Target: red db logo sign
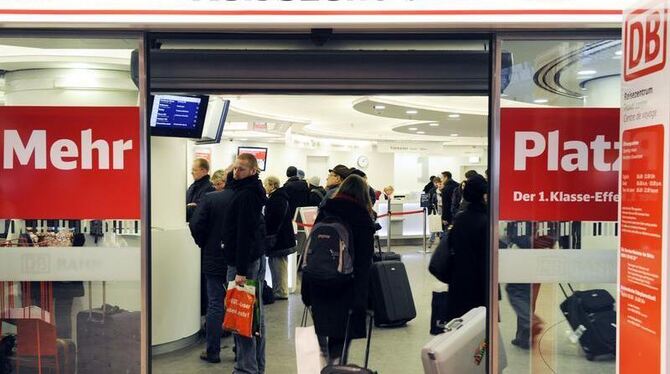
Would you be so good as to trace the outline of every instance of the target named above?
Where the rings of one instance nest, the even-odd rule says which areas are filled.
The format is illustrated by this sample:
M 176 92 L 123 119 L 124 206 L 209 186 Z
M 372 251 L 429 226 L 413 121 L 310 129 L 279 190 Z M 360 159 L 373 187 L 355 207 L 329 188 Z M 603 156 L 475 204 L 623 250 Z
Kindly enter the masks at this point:
M 659 71 L 664 68 L 666 61 L 667 19 L 667 13 L 661 1 L 657 7 L 635 10 L 627 16 L 624 27 L 624 81 L 630 81 L 649 74 Z

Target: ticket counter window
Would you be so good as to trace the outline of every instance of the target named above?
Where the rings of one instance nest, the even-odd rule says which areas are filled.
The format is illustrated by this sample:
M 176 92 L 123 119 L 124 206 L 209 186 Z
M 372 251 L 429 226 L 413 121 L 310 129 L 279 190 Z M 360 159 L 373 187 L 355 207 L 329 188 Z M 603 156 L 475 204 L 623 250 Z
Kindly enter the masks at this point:
M 129 75 L 131 50 L 138 48 L 139 39 L 91 39 L 77 38 L 0 38 L 1 95 L 0 124 L 4 148 L 0 191 L 0 372 L 71 373 L 139 373 L 141 336 L 140 242 L 142 235 L 140 215 L 140 123 L 138 89 Z
M 507 372 L 556 373 L 615 373 L 617 248 L 619 232 L 617 221 L 618 187 L 619 110 L 621 46 L 620 40 L 504 40 L 501 48 L 514 56 L 514 64 L 502 71 L 504 89 L 501 96 L 501 117 L 499 235 L 500 329 L 507 356 Z M 592 302 L 597 302 L 597 310 L 582 310 Z M 597 318 L 589 320 L 583 317 L 590 313 Z

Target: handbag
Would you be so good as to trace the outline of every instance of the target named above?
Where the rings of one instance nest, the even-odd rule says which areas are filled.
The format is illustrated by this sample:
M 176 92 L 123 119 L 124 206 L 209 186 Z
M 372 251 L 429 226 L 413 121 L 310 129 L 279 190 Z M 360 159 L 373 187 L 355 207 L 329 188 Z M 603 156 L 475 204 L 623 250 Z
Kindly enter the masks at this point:
M 443 283 L 450 283 L 453 271 L 455 255 L 453 248 L 451 237 L 451 228 L 448 228 L 443 235 L 437 248 L 431 257 L 428 269 L 430 273 Z
M 300 327 L 296 327 L 295 334 L 295 342 L 297 366 L 297 374 L 316 374 L 320 373 L 322 366 L 321 352 L 314 326 L 307 326 L 307 321 L 309 312 L 309 308 L 305 306 L 303 313 L 302 321 Z
M 428 219 L 429 231 L 432 233 L 438 233 L 443 231 L 443 229 L 441 215 L 437 214 L 430 214 L 432 215 L 428 215 Z

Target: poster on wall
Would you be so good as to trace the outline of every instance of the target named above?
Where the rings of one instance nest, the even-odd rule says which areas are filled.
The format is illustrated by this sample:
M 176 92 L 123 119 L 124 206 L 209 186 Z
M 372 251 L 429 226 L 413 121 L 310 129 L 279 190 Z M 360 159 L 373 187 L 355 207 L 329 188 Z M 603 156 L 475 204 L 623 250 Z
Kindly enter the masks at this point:
M 211 165 L 211 157 L 212 151 L 210 147 L 195 146 L 193 152 L 193 159 L 201 158 L 207 160 Z
M 669 84 L 670 78 L 667 63 L 667 3 L 659 1 L 638 3 L 624 12 L 625 18 L 623 30 L 623 78 L 621 104 L 622 157 L 620 214 L 621 228 L 619 256 L 619 283 L 617 364 L 618 372 L 623 374 L 642 373 L 668 373 L 668 368 L 663 357 L 667 357 L 668 351 L 667 310 L 665 313 L 668 273 L 666 255 L 668 250 L 667 237 L 667 204 L 665 200 L 668 192 L 668 102 L 670 98 Z
M 26 219 L 41 218 L 93 219 L 140 219 L 140 214 L 139 111 L 138 107 L 56 107 L 0 106 L 0 141 L 2 145 L 0 177 L 0 218 Z
M 238 147 L 237 155 L 246 154 L 250 154 L 256 157 L 259 167 L 261 171 L 266 171 L 267 153 L 267 148 L 261 147 Z
M 500 202 L 500 219 L 514 221 L 616 221 L 619 197 L 618 193 L 619 153 L 619 108 L 502 108 L 501 113 L 501 147 Z

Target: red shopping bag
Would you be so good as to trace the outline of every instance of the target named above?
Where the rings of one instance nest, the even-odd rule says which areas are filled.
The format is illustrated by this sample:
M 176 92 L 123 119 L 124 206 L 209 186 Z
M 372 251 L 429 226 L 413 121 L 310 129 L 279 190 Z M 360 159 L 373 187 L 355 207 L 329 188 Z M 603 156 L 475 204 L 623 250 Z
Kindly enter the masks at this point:
M 256 302 L 255 289 L 256 287 L 252 285 L 238 286 L 234 282 L 230 282 L 226 292 L 225 303 L 225 314 L 223 324 L 223 329 L 251 339 L 253 335 L 254 307 Z

